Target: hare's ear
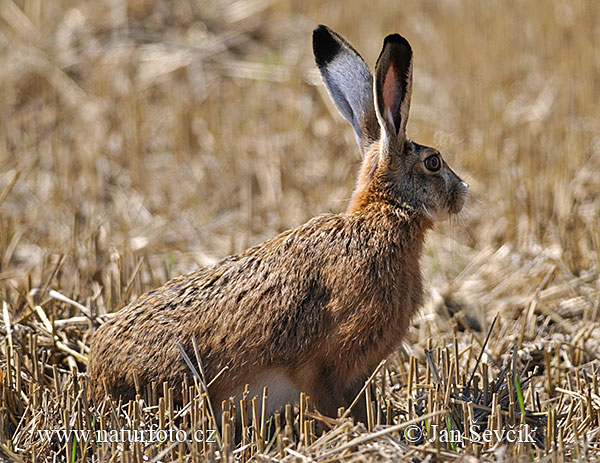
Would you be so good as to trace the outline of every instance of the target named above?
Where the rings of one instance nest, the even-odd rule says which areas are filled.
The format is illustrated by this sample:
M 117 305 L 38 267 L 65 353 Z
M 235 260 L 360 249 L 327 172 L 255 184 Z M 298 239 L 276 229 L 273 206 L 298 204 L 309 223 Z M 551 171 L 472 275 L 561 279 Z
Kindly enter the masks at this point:
M 382 50 L 376 64 L 375 73 L 375 86 L 374 93 L 376 114 L 382 130 L 382 140 L 384 145 L 397 144 L 402 148 L 406 137 L 405 132 L 410 106 L 412 83 L 412 50 L 407 40 L 398 34 L 392 34 L 385 38 Z
M 368 142 L 376 140 L 379 136 L 373 109 L 372 74 L 360 55 L 346 40 L 326 26 L 320 24 L 313 32 L 313 49 L 316 63 L 328 92 L 336 106 L 343 116 L 353 127 L 360 147 L 364 147 Z

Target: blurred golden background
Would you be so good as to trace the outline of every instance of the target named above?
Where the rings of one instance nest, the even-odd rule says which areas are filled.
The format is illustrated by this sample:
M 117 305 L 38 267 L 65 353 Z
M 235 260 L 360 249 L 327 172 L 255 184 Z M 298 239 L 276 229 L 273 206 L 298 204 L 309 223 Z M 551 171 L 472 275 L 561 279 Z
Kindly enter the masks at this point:
M 598 213 L 600 112 L 597 101 L 600 88 L 600 57 L 594 44 L 600 43 L 599 6 L 594 2 L 534 2 L 392 1 L 354 2 L 245 1 L 196 2 L 192 0 L 73 1 L 33 1 L 3 1 L 1 10 L 1 78 L 0 182 L 6 187 L 16 171 L 21 175 L 2 207 L 4 253 L 1 273 L 35 270 L 52 255 L 63 253 L 77 274 L 92 278 L 104 262 L 91 259 L 90 253 L 115 251 L 147 257 L 155 265 L 167 257 L 176 274 L 235 252 L 326 211 L 344 210 L 360 161 L 351 130 L 330 104 L 313 64 L 310 31 L 323 22 L 346 37 L 372 67 L 385 34 L 398 31 L 409 39 L 415 52 L 415 86 L 408 132 L 412 139 L 439 147 L 458 173 L 470 182 L 475 197 L 453 230 L 442 224 L 428 241 L 432 255 L 446 249 L 455 259 L 439 266 L 455 274 L 469 261 L 468 252 L 509 245 L 512 250 L 537 253 L 551 246 L 569 270 L 576 273 L 598 263 Z M 75 282 L 60 281 L 69 289 Z
M 429 234 L 423 264 L 429 300 L 408 341 L 407 350 L 418 355 L 429 336 L 452 336 L 448 317 L 457 312 L 479 319 L 485 329 L 495 314 L 502 314 L 495 343 L 500 356 L 514 341 L 542 352 L 551 340 L 570 341 L 585 329 L 585 339 L 599 339 L 600 198 L 600 3 L 594 1 L 456 0 L 351 1 L 329 2 L 286 0 L 105 0 L 0 0 L 0 298 L 7 303 L 15 323 L 33 324 L 27 293 L 32 287 L 52 288 L 101 314 L 113 311 L 132 298 L 174 276 L 211 263 L 323 213 L 344 211 L 361 161 L 353 132 L 330 102 L 312 60 L 311 31 L 322 22 L 349 39 L 372 68 L 386 33 L 399 32 L 411 42 L 415 58 L 413 98 L 407 134 L 417 142 L 438 147 L 455 171 L 471 185 L 472 196 L 459 219 L 439 225 Z M 55 303 L 46 309 L 55 319 L 79 314 L 73 306 Z M 83 355 L 87 352 L 90 329 L 68 334 Z M 600 356 L 597 343 L 584 348 Z

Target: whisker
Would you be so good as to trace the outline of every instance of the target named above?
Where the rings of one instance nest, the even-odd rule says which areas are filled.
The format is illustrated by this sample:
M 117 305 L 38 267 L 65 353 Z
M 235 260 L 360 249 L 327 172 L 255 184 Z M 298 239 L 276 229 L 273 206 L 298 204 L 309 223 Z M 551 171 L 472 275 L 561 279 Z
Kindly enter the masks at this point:
M 451 214 L 450 219 L 450 231 L 452 243 L 451 246 L 451 256 L 453 268 L 456 268 L 456 242 L 455 223 L 456 219 L 457 221 L 457 217 L 456 215 L 452 216 Z
M 487 202 L 484 196 L 475 191 L 469 190 L 467 198 L 467 203 L 471 203 L 484 204 Z
M 468 207 L 467 208 L 463 207 L 463 209 L 459 213 L 455 215 L 455 219 L 460 223 L 462 229 L 469 239 L 470 244 L 475 244 L 475 239 L 471 233 L 467 221 L 467 215 L 473 215 L 475 211 Z
M 435 221 L 435 220 L 431 213 L 430 213 L 425 205 L 423 205 L 423 208 L 425 212 L 429 218 L 430 220 Z

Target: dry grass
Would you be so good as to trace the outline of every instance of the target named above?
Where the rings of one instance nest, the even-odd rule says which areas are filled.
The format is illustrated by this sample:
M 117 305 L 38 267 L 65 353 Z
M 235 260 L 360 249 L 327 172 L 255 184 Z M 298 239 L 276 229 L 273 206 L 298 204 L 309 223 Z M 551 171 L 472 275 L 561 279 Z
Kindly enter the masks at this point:
M 237 459 L 304 461 L 468 460 L 477 456 L 486 461 L 591 460 L 600 448 L 599 342 L 600 266 L 600 113 L 599 4 L 595 2 L 441 1 L 319 2 L 252 0 L 202 2 L 191 0 L 67 1 L 1 0 L 0 9 L 0 301 L 4 342 L 0 349 L 0 457 L 17 460 L 108 461 L 194 461 Z M 44 442 L 36 432 L 43 429 L 134 429 L 154 425 L 192 429 L 229 422 L 219 403 L 214 418 L 190 378 L 189 406 L 182 411 L 172 408 L 168 388 L 142 391 L 143 401 L 90 408 L 85 391 L 85 370 L 91 334 L 110 314 L 134 297 L 174 276 L 238 251 L 323 212 L 344 210 L 359 162 L 353 134 L 329 103 L 312 64 L 310 32 L 321 21 L 343 34 L 373 63 L 384 35 L 397 30 L 409 38 L 415 51 L 415 85 L 409 134 L 418 141 L 438 146 L 475 192 L 467 213 L 452 224 L 442 224 L 429 237 L 423 266 L 430 296 L 403 349 L 383 366 L 376 377 L 369 430 L 344 418 L 326 421 L 334 428 L 323 436 L 314 435 L 318 418 L 297 408 L 270 425 L 254 413 L 249 396 L 244 445 L 236 445 L 226 430 L 215 444 L 97 444 Z M 495 431 L 525 422 L 536 429 L 536 443 L 409 442 L 404 428 L 413 422 L 424 428 L 462 429 L 472 419 Z

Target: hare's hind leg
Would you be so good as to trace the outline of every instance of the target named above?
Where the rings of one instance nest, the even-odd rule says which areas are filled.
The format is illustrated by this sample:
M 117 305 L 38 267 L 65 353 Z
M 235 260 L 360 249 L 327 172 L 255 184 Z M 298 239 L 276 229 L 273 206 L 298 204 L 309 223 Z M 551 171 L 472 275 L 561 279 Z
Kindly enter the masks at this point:
M 315 408 L 322 414 L 329 417 L 337 417 L 338 409 L 347 405 L 344 395 L 344 389 L 335 370 L 323 369 L 312 384 L 309 390 Z
M 346 403 L 346 407 L 349 407 L 354 401 L 360 392 L 370 375 L 362 375 L 355 379 L 344 388 L 344 398 Z M 357 422 L 367 423 L 367 417 L 366 400 L 363 393 L 358 399 L 351 411 L 352 415 Z

